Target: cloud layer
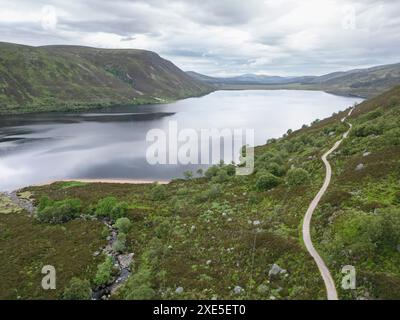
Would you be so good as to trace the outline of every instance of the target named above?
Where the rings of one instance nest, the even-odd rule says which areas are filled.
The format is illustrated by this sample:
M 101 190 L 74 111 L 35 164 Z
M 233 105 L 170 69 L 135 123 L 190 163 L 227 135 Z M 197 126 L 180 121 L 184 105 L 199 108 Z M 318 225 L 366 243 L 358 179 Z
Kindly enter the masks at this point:
M 333 71 L 391 63 L 400 62 L 398 45 L 400 41 L 400 2 L 396 0 L 379 1 L 375 0 L 309 0 L 305 1 L 291 0 L 145 0 L 89 0 L 85 1 L 71 0 L 67 1 L 55 0 L 42 1 L 16 0 L 12 1 L 0 0 L 0 41 L 37 45 L 58 44 L 73 44 L 112 48 L 139 48 L 155 51 L 164 57 L 171 60 L 185 70 L 193 70 L 212 75 L 230 75 L 246 73 L 289 75 L 321 74 Z

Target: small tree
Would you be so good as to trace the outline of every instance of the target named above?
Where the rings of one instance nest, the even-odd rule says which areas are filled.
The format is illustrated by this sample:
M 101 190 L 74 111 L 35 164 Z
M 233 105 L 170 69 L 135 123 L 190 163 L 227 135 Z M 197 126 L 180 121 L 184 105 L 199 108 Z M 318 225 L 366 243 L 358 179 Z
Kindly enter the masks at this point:
M 111 281 L 113 272 L 113 268 L 114 262 L 112 257 L 108 256 L 107 256 L 104 262 L 98 265 L 97 270 L 98 268 L 96 275 L 95 274 L 94 284 L 98 286 L 105 285 L 109 283 Z
M 142 265 L 136 273 L 131 276 L 126 283 L 123 289 L 123 295 L 126 300 L 148 300 L 154 298 L 155 294 L 151 281 L 152 277 L 151 270 L 147 265 Z
M 229 176 L 226 170 L 222 169 L 218 171 L 217 175 L 212 178 L 212 181 L 216 183 L 222 183 L 228 180 L 229 178 Z
M 185 171 L 184 173 L 183 171 L 184 178 L 187 180 L 189 180 L 193 178 L 193 172 L 191 171 Z
M 117 252 L 124 252 L 126 249 L 126 235 L 124 233 L 120 233 L 116 241 L 113 245 L 113 250 Z
M 289 170 L 287 176 L 286 181 L 289 186 L 297 186 L 302 185 L 308 182 L 310 178 L 309 172 L 301 168 L 294 168 Z
M 165 186 L 158 184 L 154 186 L 151 191 L 150 196 L 152 200 L 157 200 L 155 201 L 163 200 L 167 198 L 167 193 L 165 187 Z
M 199 168 L 196 172 L 198 175 L 199 176 L 201 177 L 202 175 L 203 177 L 204 171 L 202 168 Z
M 99 217 L 109 217 L 113 209 L 117 204 L 118 202 L 116 198 L 114 197 L 106 197 L 106 198 L 99 200 L 99 201 L 96 207 L 95 214 Z
M 130 228 L 132 227 L 132 223 L 128 218 L 124 217 L 117 219 L 117 220 L 114 225 L 114 227 L 118 229 L 119 232 L 125 233 L 125 234 L 129 232 Z
M 281 176 L 285 175 L 285 169 L 280 165 L 276 163 L 272 162 L 267 165 L 267 170 L 274 175 L 278 177 L 283 177 Z
M 260 176 L 258 179 L 256 183 L 256 187 L 258 191 L 264 191 L 269 190 L 279 185 L 280 183 L 280 179 L 272 174 L 268 173 L 265 174 Z
M 125 216 L 128 209 L 128 204 L 125 202 L 118 202 L 118 200 L 114 197 L 107 197 L 99 201 L 96 207 L 95 214 L 99 217 L 107 217 L 115 220 L 121 217 Z
M 92 290 L 91 289 L 90 282 L 87 280 L 82 280 L 78 278 L 75 277 L 69 282 L 69 286 L 65 288 L 63 293 L 62 298 L 66 300 L 89 300 L 91 297 Z
M 81 209 L 81 204 L 80 200 L 76 199 L 67 199 L 60 201 L 51 201 L 47 199 L 49 198 L 44 198 L 43 202 L 40 203 L 37 214 L 37 218 L 40 222 L 47 223 L 56 224 L 63 223 L 78 217 L 80 213 Z
M 215 176 L 216 176 L 220 168 L 218 166 L 214 165 L 210 167 L 206 170 L 205 174 L 205 178 L 206 177 L 210 179 Z

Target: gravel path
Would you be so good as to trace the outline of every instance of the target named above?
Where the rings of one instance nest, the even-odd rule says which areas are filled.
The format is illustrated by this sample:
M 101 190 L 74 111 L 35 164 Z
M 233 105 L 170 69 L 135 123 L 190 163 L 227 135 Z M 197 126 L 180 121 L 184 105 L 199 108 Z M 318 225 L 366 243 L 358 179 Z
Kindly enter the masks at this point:
M 332 173 L 331 165 L 327 159 L 329 155 L 330 155 L 338 148 L 345 138 L 347 138 L 353 126 L 349 122 L 348 124 L 350 127 L 348 131 L 344 134 L 342 139 L 336 142 L 332 148 L 322 156 L 322 161 L 324 162 L 326 169 L 326 175 L 324 183 L 322 187 L 316 196 L 311 203 L 306 213 L 304 218 L 302 232 L 303 236 L 303 240 L 308 251 L 313 258 L 317 265 L 326 287 L 327 297 L 328 300 L 338 300 L 338 296 L 335 285 L 334 281 L 325 263 L 314 247 L 312 241 L 310 231 L 310 227 L 312 216 L 321 199 L 327 190 L 330 184 Z M 353 109 L 351 109 L 346 117 L 342 119 L 342 123 L 346 121 L 347 117 L 349 117 L 353 111 Z

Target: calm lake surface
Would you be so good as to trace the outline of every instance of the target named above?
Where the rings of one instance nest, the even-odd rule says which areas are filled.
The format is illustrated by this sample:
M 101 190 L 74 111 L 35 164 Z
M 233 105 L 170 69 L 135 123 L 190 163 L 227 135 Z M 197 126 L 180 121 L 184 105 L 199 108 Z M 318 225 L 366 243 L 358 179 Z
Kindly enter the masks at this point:
M 161 128 L 167 133 L 171 122 L 177 123 L 178 129 L 195 129 L 198 133 L 202 129 L 254 129 L 255 145 L 264 144 L 268 138 L 279 137 L 289 129 L 298 129 L 304 124 L 308 124 L 317 118 L 321 119 L 363 100 L 351 97 L 342 97 L 316 91 L 248 91 L 218 91 L 203 97 L 185 99 L 172 104 L 120 107 L 101 112 L 69 113 L 52 113 L 33 115 L 11 116 L 0 116 L 0 190 L 11 190 L 29 185 L 44 183 L 59 179 L 75 179 L 79 178 L 96 179 L 117 179 L 162 180 L 180 177 L 185 170 L 195 170 L 206 165 L 186 165 L 180 164 L 150 165 L 146 159 L 146 150 L 154 143 L 146 141 L 146 135 L 150 129 Z

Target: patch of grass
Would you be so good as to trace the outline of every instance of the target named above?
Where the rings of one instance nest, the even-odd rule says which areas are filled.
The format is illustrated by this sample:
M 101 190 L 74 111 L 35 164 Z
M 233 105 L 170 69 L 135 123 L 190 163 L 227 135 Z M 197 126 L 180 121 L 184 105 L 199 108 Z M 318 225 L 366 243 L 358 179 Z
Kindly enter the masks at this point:
M 75 188 L 78 187 L 86 186 L 87 184 L 88 183 L 77 181 L 67 181 L 65 182 L 61 182 L 61 189 Z

